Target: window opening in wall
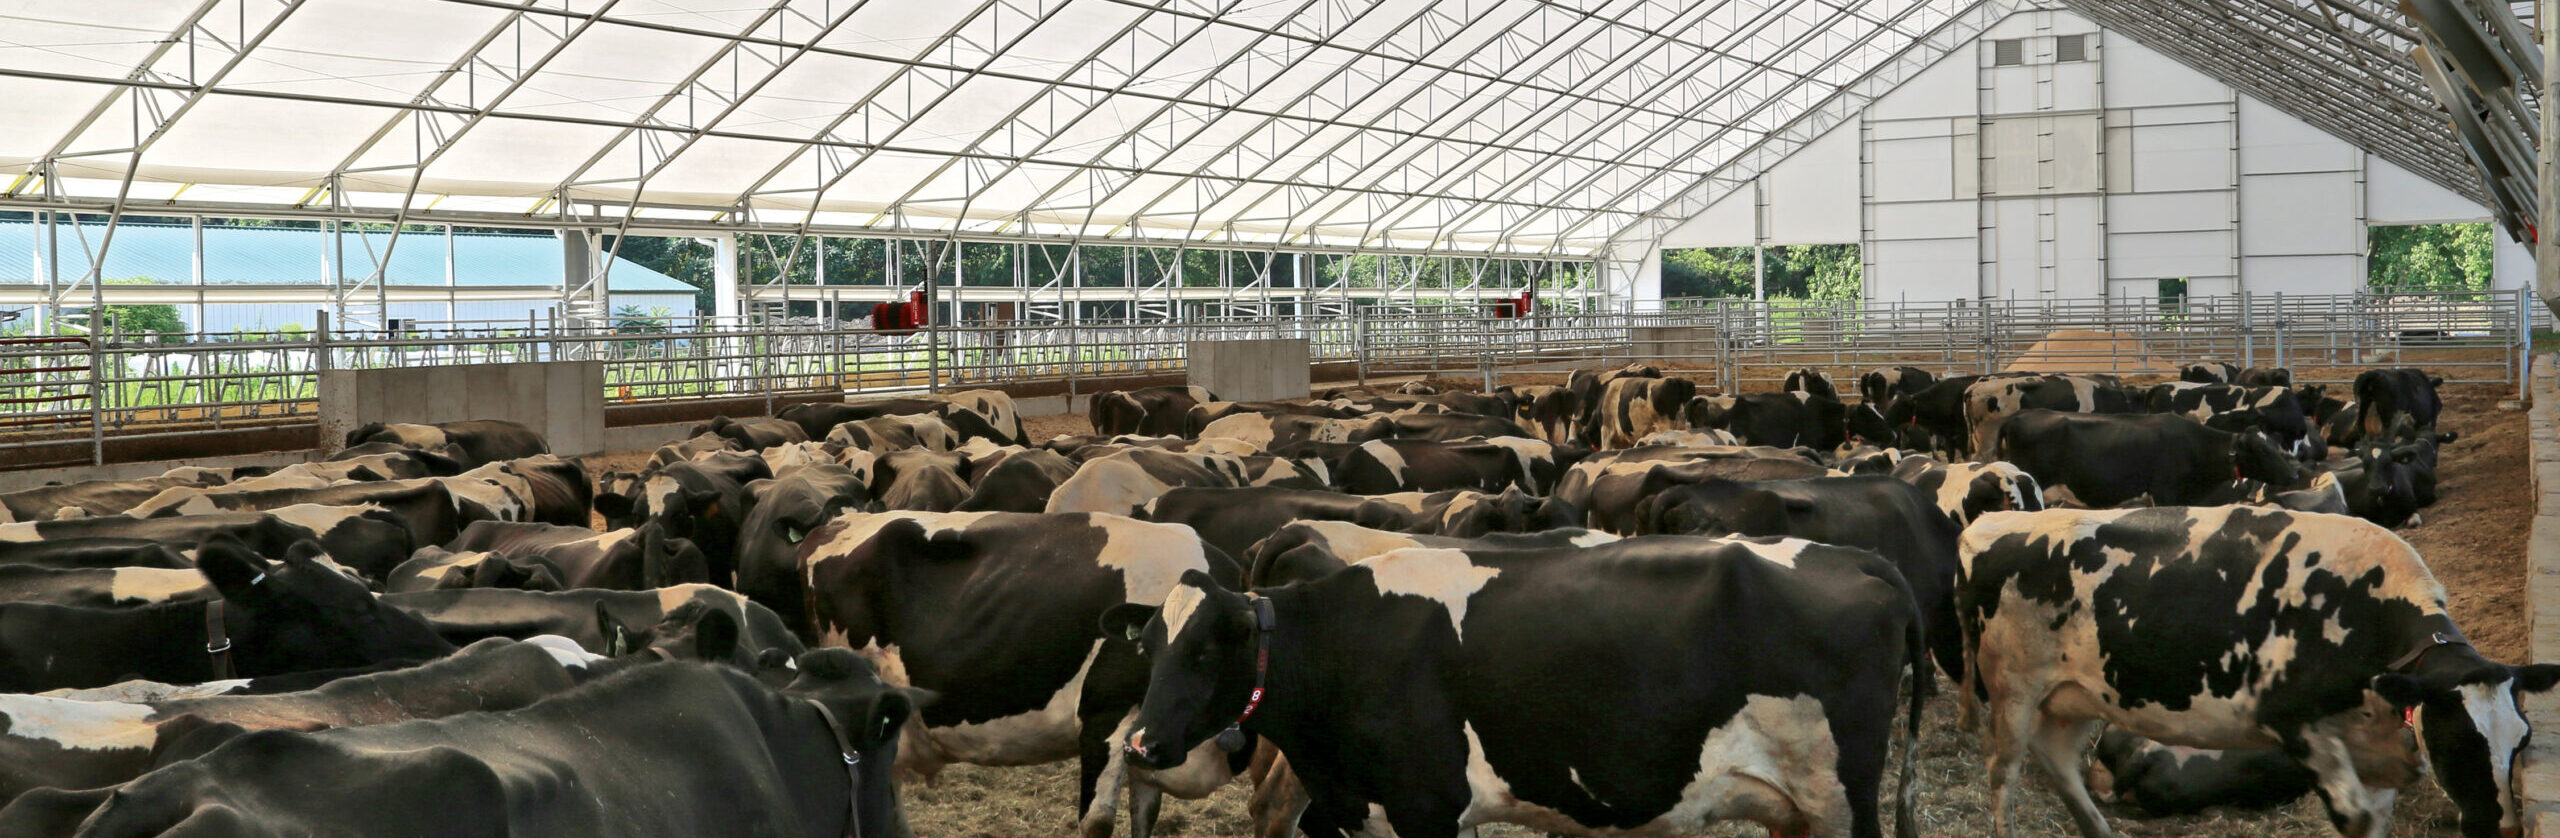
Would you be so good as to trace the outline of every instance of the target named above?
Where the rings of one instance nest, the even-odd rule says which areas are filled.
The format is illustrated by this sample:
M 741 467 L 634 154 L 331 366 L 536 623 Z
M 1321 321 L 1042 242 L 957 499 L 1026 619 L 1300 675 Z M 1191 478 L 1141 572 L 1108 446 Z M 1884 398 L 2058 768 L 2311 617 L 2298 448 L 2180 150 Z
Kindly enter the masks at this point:
M 1995 66 L 2010 66 L 2024 64 L 2023 40 L 2018 39 L 1993 40 L 1994 62 Z
M 1863 297 L 1862 263 L 1859 244 L 1778 245 L 1765 247 L 1765 276 L 1763 286 L 1767 299 L 1854 301 Z M 1666 249 L 1662 256 L 1662 292 L 1665 298 L 1707 298 L 1748 299 L 1754 296 L 1754 249 L 1749 246 L 1674 249 Z
M 2085 39 L 2089 36 L 2083 35 L 2065 35 L 2056 38 L 2056 62 L 2077 62 L 2087 60 Z
M 2368 288 L 2380 291 L 2475 291 L 2488 289 L 2493 281 L 2493 239 L 2489 223 L 2456 223 L 2452 224 L 2371 226 L 2368 237 Z

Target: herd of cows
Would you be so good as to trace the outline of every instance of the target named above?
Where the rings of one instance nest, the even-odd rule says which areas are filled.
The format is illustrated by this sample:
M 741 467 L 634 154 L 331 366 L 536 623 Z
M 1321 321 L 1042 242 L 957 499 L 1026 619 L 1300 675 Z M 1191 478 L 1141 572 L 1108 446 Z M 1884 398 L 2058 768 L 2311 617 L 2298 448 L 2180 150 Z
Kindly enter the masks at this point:
M 2138 386 L 2105 376 L 1867 371 L 1848 397 L 1816 369 L 1789 375 L 1784 392 L 1722 395 L 1641 364 L 1484 393 L 1349 389 L 1302 401 L 1232 402 L 1191 386 L 1104 393 L 1091 399 L 1092 434 L 1031 440 L 1009 396 L 989 390 L 791 406 L 770 417 L 713 420 L 633 471 L 592 475 L 522 426 L 493 421 L 364 427 L 329 459 L 271 471 L 199 469 L 0 493 L 0 836 L 601 835 L 907 835 L 897 787 L 958 763 L 1007 767 L 1077 760 L 1083 835 L 1153 831 L 1162 795 L 1195 798 L 1247 781 L 1255 834 L 1454 836 L 1495 821 L 1566 834 L 1678 834 L 1721 821 L 1754 821 L 1778 836 L 1849 836 L 1916 835 L 1912 762 L 1927 698 L 1950 689 L 1988 756 L 1996 832 L 2012 831 L 2007 796 L 2028 759 L 2042 767 L 2085 836 L 2113 834 L 2090 789 L 2090 746 L 2117 796 L 2149 815 L 2283 803 L 2314 792 L 2341 835 L 2386 835 L 2399 791 L 2431 776 L 2456 805 L 2465 836 L 2517 835 L 2516 757 L 2530 733 L 2518 697 L 2560 683 L 2560 665 L 2501 665 L 2467 645 L 2422 557 L 2391 531 L 2434 500 L 2439 381 L 2416 369 L 2369 370 L 2337 396 L 2276 371 L 2200 363 L 2174 383 Z

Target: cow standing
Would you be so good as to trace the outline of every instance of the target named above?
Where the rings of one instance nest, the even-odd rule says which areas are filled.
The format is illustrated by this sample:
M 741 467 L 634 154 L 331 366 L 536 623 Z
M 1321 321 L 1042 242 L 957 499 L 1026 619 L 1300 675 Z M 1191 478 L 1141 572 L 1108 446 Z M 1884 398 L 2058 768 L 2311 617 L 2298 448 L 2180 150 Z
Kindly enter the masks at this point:
M 1985 737 L 1997 835 L 2008 835 L 2007 798 L 2024 757 L 2033 756 L 2052 777 L 2084 836 L 2112 835 L 2087 793 L 2079 751 L 2102 723 L 2166 744 L 2215 749 L 2280 748 L 2315 772 L 2330 821 L 2348 838 L 2386 835 L 2397 790 L 2420 778 L 2420 757 L 2402 724 L 2408 708 L 2439 783 L 2458 807 L 2465 836 L 2513 835 L 2520 822 L 2510 764 L 2531 729 L 2517 707 L 2519 693 L 2546 691 L 2560 680 L 2560 665 L 2508 666 L 2488 661 L 2469 645 L 2446 611 L 2445 594 L 2415 550 L 2385 529 L 2353 518 L 2247 507 L 2159 508 L 1988 514 L 1964 532 L 1959 551 L 1965 574 L 1957 596 L 1976 681 L 1988 693 Z

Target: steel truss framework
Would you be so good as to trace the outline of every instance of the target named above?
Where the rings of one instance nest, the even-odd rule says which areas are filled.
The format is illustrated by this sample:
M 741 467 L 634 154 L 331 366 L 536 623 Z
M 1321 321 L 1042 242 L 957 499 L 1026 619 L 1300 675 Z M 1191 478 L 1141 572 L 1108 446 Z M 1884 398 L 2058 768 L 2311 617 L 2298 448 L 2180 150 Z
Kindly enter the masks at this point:
M 573 231 L 563 302 L 572 315 L 599 313 L 608 235 L 622 233 L 851 235 L 895 238 L 945 259 L 965 242 L 1222 249 L 1247 265 L 1245 291 L 1280 258 L 1376 253 L 1390 266 L 1450 258 L 1597 261 L 1619 293 L 1659 235 L 2032 0 L 986 0 L 952 3 L 852 0 L 119 0 L 29 0 L 0 40 L 0 208 L 67 213 L 316 217 L 341 222 L 515 224 Z M 2483 194 L 2408 54 L 2418 38 L 2389 0 L 2058 0 L 2066 6 L 2467 196 Z M 338 263 L 337 309 L 357 323 L 379 316 L 388 251 Z M 79 260 L 48 258 L 48 309 L 97 304 L 99 276 L 56 277 L 62 264 L 100 265 L 111 235 Z

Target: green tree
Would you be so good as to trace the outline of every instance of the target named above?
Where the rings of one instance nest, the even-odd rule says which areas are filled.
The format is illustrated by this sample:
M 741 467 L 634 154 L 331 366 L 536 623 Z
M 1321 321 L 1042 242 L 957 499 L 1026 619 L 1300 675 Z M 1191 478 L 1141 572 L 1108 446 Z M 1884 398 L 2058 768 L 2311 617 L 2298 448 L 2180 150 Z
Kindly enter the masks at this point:
M 2493 278 L 2493 243 L 2490 225 L 2483 223 L 2372 227 L 2369 232 L 2368 286 L 2375 290 L 2395 291 L 2402 290 L 2454 291 L 2487 289 Z
M 176 306 L 164 304 L 110 305 L 103 307 L 108 321 L 120 334 L 166 334 L 185 333 L 188 329 Z M 163 283 L 147 277 L 129 277 L 105 281 L 110 285 L 154 285 Z

